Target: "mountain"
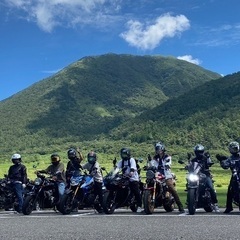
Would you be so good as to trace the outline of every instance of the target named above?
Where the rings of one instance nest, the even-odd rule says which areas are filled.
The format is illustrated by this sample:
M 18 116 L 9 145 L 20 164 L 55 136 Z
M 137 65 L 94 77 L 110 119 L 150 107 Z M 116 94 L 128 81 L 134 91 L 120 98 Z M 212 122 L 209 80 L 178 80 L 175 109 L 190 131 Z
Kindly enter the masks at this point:
M 0 102 L 0 120 L 1 124 L 0 141 L 1 150 L 5 152 L 32 150 L 72 142 L 95 139 L 100 135 L 108 137 L 109 132 L 123 123 L 142 114 L 146 111 L 164 103 L 206 83 L 222 77 L 220 75 L 185 61 L 170 57 L 154 56 L 139 56 L 127 55 L 107 54 L 105 55 L 86 57 L 68 66 L 53 76 L 37 83 L 5 100 Z
M 150 110 L 146 111 L 136 118 L 120 126 L 112 131 L 111 135 L 112 139 L 127 139 L 136 142 L 147 142 L 156 139 L 164 141 L 167 145 L 180 146 L 187 148 L 192 148 L 195 144 L 200 143 L 209 148 L 222 149 L 227 149 L 229 142 L 235 140 L 240 141 L 240 91 L 240 72 L 212 81 L 207 82 L 178 97 L 170 99 L 162 104 Z

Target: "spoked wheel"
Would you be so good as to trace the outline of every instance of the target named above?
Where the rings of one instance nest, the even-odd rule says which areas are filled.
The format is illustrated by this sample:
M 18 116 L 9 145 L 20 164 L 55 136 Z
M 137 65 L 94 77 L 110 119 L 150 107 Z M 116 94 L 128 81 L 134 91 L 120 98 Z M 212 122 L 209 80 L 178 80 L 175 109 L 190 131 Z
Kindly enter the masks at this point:
M 144 210 L 146 214 L 152 214 L 154 211 L 155 206 L 155 202 L 153 200 L 153 195 L 151 190 L 145 190 L 143 194 L 143 200 Z

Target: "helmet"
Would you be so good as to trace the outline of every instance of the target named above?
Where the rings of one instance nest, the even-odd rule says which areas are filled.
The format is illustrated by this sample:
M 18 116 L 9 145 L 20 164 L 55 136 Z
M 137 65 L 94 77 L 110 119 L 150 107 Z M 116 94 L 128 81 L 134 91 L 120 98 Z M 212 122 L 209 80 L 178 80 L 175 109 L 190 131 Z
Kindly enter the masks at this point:
M 67 153 L 69 159 L 71 160 L 76 158 L 77 156 L 76 150 L 72 148 L 70 148 Z
M 21 162 L 21 155 L 17 153 L 16 153 L 12 155 L 11 159 L 14 164 L 17 164 Z
M 120 155 L 123 160 L 127 160 L 130 159 L 131 153 L 130 154 L 130 149 L 126 148 L 122 148 L 120 151 Z
M 93 151 L 92 151 L 88 153 L 87 157 L 88 163 L 93 164 L 96 162 L 97 158 L 97 156 L 95 152 Z
M 239 143 L 235 141 L 231 142 L 230 141 L 229 147 L 228 147 L 231 154 L 235 154 L 239 152 L 240 148 L 239 147 Z
M 159 154 L 161 152 L 165 152 L 166 150 L 164 145 L 160 142 L 159 142 L 155 144 L 155 150 L 156 154 Z
M 56 153 L 55 153 L 51 155 L 51 163 L 57 165 L 60 161 L 60 156 Z
M 203 145 L 199 144 L 197 144 L 194 148 L 194 152 L 197 158 L 198 156 L 198 158 L 201 157 L 199 158 L 203 157 L 203 156 L 205 149 Z

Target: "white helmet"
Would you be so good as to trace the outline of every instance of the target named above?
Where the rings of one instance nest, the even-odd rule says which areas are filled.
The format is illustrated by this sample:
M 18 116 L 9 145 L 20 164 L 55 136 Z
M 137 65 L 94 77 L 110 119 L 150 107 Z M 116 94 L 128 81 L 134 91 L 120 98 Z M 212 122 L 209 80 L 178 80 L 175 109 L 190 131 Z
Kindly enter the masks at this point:
M 18 164 L 22 161 L 21 156 L 20 154 L 16 153 L 12 155 L 12 161 L 14 164 Z
M 17 160 L 21 161 L 21 155 L 17 153 L 16 153 L 12 155 L 11 160 Z

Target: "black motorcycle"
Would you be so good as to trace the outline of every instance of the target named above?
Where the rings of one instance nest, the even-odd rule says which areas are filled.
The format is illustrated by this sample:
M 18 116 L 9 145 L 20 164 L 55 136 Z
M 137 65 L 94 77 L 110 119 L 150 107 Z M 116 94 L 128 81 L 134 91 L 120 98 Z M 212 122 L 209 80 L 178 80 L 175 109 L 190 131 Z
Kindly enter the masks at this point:
M 60 203 L 59 210 L 62 214 L 70 214 L 70 213 L 78 210 L 79 209 L 90 208 L 94 208 L 96 211 L 101 212 L 102 208 L 99 202 L 98 197 L 99 196 L 95 196 L 94 189 L 94 178 L 91 176 L 85 173 L 82 175 L 79 171 L 75 171 L 70 179 L 70 183 L 69 187 L 66 188 L 64 194 L 61 199 Z M 103 195 L 105 191 L 105 189 L 104 184 L 103 186 Z
M 119 168 L 115 168 L 104 177 L 104 184 L 106 187 L 107 191 L 104 196 L 103 201 L 103 209 L 106 214 L 112 214 L 115 210 L 116 209 L 122 207 L 128 207 L 133 211 L 131 212 L 136 212 L 138 207 L 136 202 L 135 197 L 131 192 L 129 185 L 129 178 L 124 176 L 122 172 Z
M 151 161 L 151 166 L 149 166 L 146 170 L 146 183 L 143 192 L 143 200 L 144 210 L 146 214 L 152 214 L 154 211 L 154 209 L 163 206 L 166 212 L 171 212 L 174 210 L 175 202 L 174 198 L 170 192 L 168 191 L 168 187 L 166 184 L 166 180 L 164 175 L 158 172 L 157 167 L 158 163 L 155 160 L 152 160 Z M 175 175 L 173 175 L 174 185 L 175 183 Z M 154 161 L 157 163 L 155 164 L 154 165 Z
M 211 197 L 210 190 L 206 183 L 207 178 L 206 174 L 202 173 L 201 170 L 202 167 L 200 163 L 196 162 L 195 161 L 193 165 L 190 169 L 187 165 L 184 169 L 188 170 L 188 173 L 186 178 L 187 182 L 187 203 L 188 211 L 190 215 L 194 215 L 196 211 L 197 208 L 202 208 L 207 212 L 212 212 L 214 209 L 214 205 Z M 184 164 L 184 162 L 180 160 L 177 163 Z
M 13 210 L 18 211 L 19 204 L 18 201 L 16 194 L 13 187 L 13 183 L 10 181 L 9 180 L 5 174 L 5 177 L 2 179 L 0 179 L 0 209 L 3 209 L 7 211 L 9 210 Z
M 36 174 L 37 176 L 32 187 L 31 191 L 29 191 L 26 195 L 24 199 L 22 210 L 23 214 L 27 215 L 31 214 L 33 210 L 38 209 L 36 210 L 51 208 L 56 211 L 58 210 L 59 206 L 59 196 L 57 184 L 55 179 L 54 176 L 46 176 L 37 172 Z

